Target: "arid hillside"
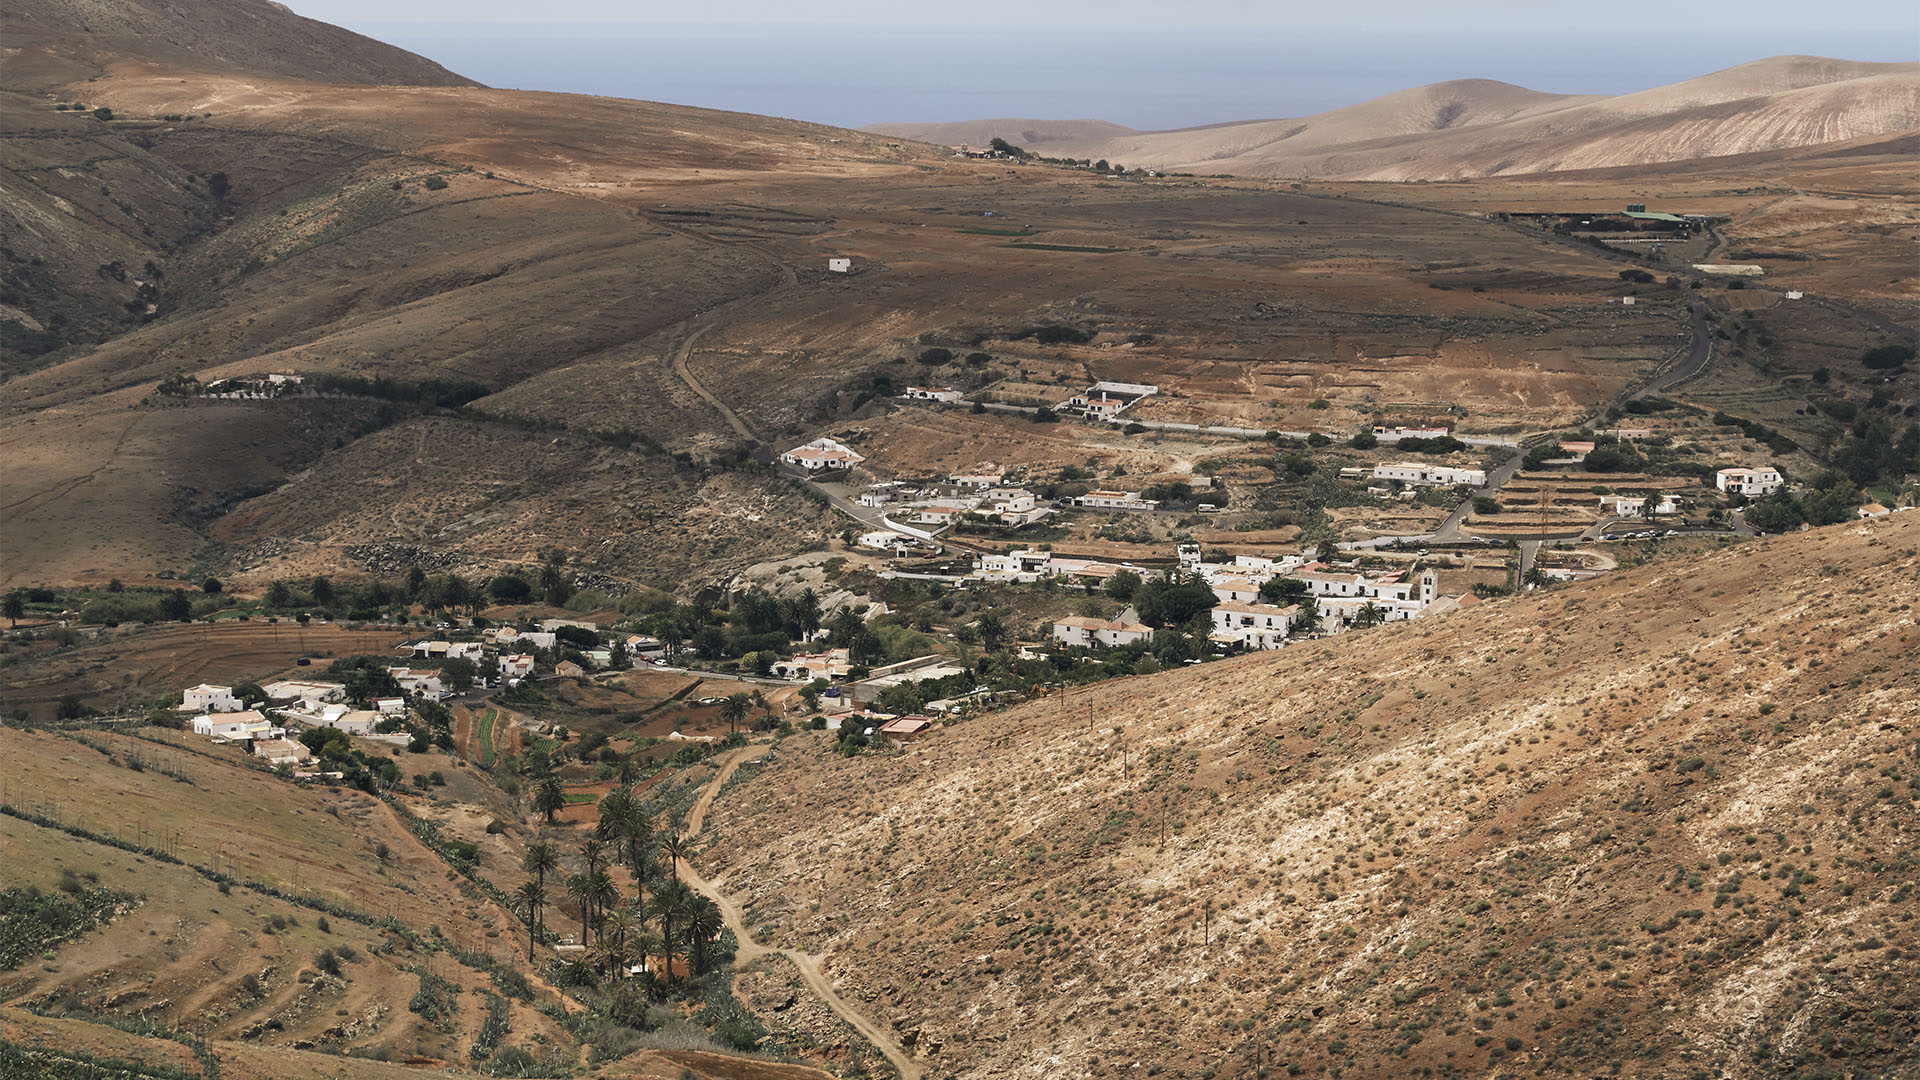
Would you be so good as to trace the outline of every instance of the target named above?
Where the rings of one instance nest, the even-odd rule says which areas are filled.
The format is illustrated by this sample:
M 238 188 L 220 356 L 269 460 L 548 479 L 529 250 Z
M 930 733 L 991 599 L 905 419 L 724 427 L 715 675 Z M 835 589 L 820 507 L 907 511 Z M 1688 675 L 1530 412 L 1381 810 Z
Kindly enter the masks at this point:
M 151 0 L 20 0 L 9 3 L 6 18 L 8 59 L 0 83 L 7 90 L 41 90 L 91 77 L 131 59 L 186 67 L 331 82 L 383 85 L 477 85 L 423 57 L 317 20 L 304 18 L 272 0 L 226 0 L 188 5 Z
M 884 424 L 901 388 L 924 381 L 1055 403 L 1096 378 L 1154 382 L 1167 390 L 1140 410 L 1143 420 L 1348 433 L 1375 423 L 1449 422 L 1463 433 L 1510 437 L 1580 422 L 1691 347 L 1693 297 L 1687 262 L 1716 249 L 1781 258 L 1745 300 L 1778 305 L 1787 287 L 1880 302 L 1881 323 L 1853 323 L 1849 308 L 1804 306 L 1769 315 L 1767 354 L 1730 371 L 1750 384 L 1829 367 L 1840 385 L 1910 306 L 1911 204 L 1900 146 L 1856 147 L 1808 191 L 1764 162 L 1659 180 L 1610 175 L 1583 185 L 1580 206 L 1640 202 L 1754 220 L 1738 237 L 1701 236 L 1651 259 L 1521 227 L 1439 185 L 1326 185 L 1092 175 L 1085 170 L 957 159 L 944 149 L 798 122 L 634 101 L 451 85 L 372 86 L 236 71 L 240 61 L 131 48 L 68 82 L 25 88 L 0 109 L 0 402 L 9 467 L 0 476 L 9 550 L 0 585 L 213 574 L 245 591 L 275 577 L 368 571 L 368 551 L 414 548 L 435 565 L 480 575 L 557 550 L 585 573 L 617 583 L 705 586 L 832 536 L 842 523 L 757 462 L 837 425 Z M 1509 86 L 1461 86 L 1479 103 L 1463 110 L 1417 93 L 1391 107 L 1397 125 L 1489 129 L 1559 101 Z M 1029 426 L 1033 435 L 998 442 L 1001 466 L 1071 459 L 1079 425 Z M 1819 449 L 1838 430 L 1791 394 L 1772 395 L 1767 418 Z M 209 384 L 277 375 L 308 380 L 289 396 L 205 396 Z M 33 41 L 64 8 L 33 8 L 5 24 L 9 40 Z M 1499 208 L 1537 207 L 1560 192 L 1515 187 Z M 176 11 L 101 1 L 124 22 Z M 184 23 L 140 41 L 194 40 Z M 1039 342 L 1040 326 L 1078 338 Z M 1890 408 L 1912 399 L 1896 380 Z
M 702 871 L 739 900 L 763 942 L 823 952 L 834 980 L 909 1037 L 937 1075 L 964 1077 L 1333 1075 L 1909 1076 L 1920 1023 L 1913 896 L 1920 879 L 1914 806 L 1920 790 L 1920 513 L 1741 545 L 1415 622 L 1192 670 L 1126 679 L 933 731 L 898 752 L 847 758 L 789 739 L 772 763 L 713 806 Z
M 1133 167 L 1206 174 L 1388 181 L 1439 180 L 1560 172 L 1782 151 L 1908 131 L 1920 126 L 1920 65 L 1859 63 L 1790 55 L 1758 61 L 1681 83 L 1615 97 L 1545 94 L 1490 80 L 1460 80 L 1416 88 L 1315 116 L 1225 124 L 1165 132 L 1102 133 L 1095 122 L 1075 121 L 1056 129 L 1041 121 L 945 125 L 887 124 L 868 130 L 943 143 L 962 131 L 977 144 L 993 137 L 1032 137 L 1036 151 L 1050 156 L 1106 159 Z

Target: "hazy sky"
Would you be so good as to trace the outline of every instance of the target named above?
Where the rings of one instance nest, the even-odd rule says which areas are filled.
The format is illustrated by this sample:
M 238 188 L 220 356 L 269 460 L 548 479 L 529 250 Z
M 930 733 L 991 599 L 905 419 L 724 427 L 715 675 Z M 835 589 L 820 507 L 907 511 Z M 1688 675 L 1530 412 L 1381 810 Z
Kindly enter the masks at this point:
M 1766 56 L 1797 52 L 1879 62 L 1920 59 L 1920 7 L 1911 0 L 1659 0 L 1569 3 L 1558 0 L 1364 0 L 1358 3 L 1239 0 L 972 0 L 938 5 L 897 0 L 700 0 L 679 4 L 586 0 L 291 0 L 294 10 L 411 49 L 492 86 L 630 97 L 799 118 L 838 125 L 1016 116 L 1055 119 L 1095 117 L 1145 129 L 1308 114 L 1447 78 L 1485 77 L 1565 93 L 1621 93 L 1673 82 Z

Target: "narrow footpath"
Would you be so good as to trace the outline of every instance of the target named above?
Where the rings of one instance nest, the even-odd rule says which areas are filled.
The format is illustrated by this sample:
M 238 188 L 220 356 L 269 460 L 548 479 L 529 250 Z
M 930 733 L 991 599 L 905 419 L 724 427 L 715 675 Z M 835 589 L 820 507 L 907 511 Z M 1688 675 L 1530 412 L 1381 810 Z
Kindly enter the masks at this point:
M 911 1058 L 888 1029 L 856 1008 L 836 991 L 824 970 L 819 955 L 793 949 L 772 948 L 758 943 L 744 922 L 740 906 L 693 868 L 690 862 L 681 863 L 682 879 L 691 887 L 714 901 L 737 941 L 736 962 L 742 966 L 770 953 L 790 960 L 817 997 L 887 1058 L 903 1080 L 922 1080 L 926 1067 Z M 706 815 L 716 796 L 742 763 L 767 752 L 766 746 L 749 746 L 727 753 L 719 771 L 697 798 L 686 819 L 686 836 L 691 839 L 701 835 Z

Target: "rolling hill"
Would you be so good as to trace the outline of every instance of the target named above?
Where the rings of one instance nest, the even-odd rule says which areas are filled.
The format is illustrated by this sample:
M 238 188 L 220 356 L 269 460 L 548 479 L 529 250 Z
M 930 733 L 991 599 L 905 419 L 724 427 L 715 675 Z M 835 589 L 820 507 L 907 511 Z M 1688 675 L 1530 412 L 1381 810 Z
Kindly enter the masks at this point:
M 1027 136 L 1048 156 L 1100 159 L 1160 170 L 1252 176 L 1384 181 L 1439 180 L 1561 172 L 1783 151 L 1903 132 L 1920 127 L 1920 64 L 1877 64 L 1787 55 L 1761 60 L 1672 85 L 1620 96 L 1552 95 L 1488 80 L 1457 80 L 1414 89 L 1304 118 L 1218 124 L 1176 131 L 1103 134 L 1095 123 L 1077 120 L 1057 129 L 1040 120 L 929 125 L 887 124 L 867 130 L 943 143 L 960 131 L 979 143 L 993 136 Z

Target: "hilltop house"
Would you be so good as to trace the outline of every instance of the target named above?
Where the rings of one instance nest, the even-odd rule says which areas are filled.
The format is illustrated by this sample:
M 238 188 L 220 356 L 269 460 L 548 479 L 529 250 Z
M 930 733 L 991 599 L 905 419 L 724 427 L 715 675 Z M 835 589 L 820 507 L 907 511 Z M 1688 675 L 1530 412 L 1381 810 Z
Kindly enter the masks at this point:
M 1767 466 L 1758 468 L 1729 468 L 1718 470 L 1715 475 L 1716 487 L 1723 492 L 1751 497 L 1765 496 L 1781 488 L 1786 481 L 1776 468 Z
M 1137 613 L 1130 607 L 1111 620 L 1107 620 L 1076 615 L 1053 623 L 1053 637 L 1069 646 L 1088 647 L 1097 644 L 1113 647 L 1151 639 L 1153 632 L 1151 628 L 1140 622 Z
M 225 712 L 235 712 L 244 709 L 244 704 L 233 696 L 232 687 L 201 684 L 183 690 L 183 702 L 178 708 L 182 711 L 192 711 L 200 713 Z
M 810 472 L 850 468 L 866 459 L 845 445 L 832 439 L 823 437 L 788 451 L 780 455 L 780 461 Z
M 407 712 L 406 700 L 402 697 L 384 697 L 373 700 L 372 704 L 375 711 L 383 716 L 404 717 Z

